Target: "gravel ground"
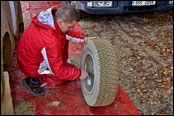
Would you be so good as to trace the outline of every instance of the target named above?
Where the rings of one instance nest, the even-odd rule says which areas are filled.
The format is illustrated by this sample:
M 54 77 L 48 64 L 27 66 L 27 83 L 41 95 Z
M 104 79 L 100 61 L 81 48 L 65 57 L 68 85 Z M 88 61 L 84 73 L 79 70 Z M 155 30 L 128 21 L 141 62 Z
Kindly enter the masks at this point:
M 88 37 L 96 36 L 102 39 L 109 40 L 114 46 L 118 56 L 119 64 L 120 83 L 123 88 L 134 104 L 138 110 L 141 115 L 160 115 L 158 114 L 167 115 L 173 115 L 173 11 L 166 12 L 157 12 L 138 14 L 129 14 L 113 16 L 90 16 L 86 17 L 79 22 L 81 27 Z

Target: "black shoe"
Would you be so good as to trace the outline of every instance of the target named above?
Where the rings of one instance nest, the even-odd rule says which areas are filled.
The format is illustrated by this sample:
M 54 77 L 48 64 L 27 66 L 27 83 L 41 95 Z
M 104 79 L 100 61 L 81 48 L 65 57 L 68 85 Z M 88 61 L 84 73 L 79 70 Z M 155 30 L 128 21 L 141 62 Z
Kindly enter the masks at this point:
M 38 96 L 42 95 L 46 92 L 46 88 L 42 87 L 41 88 L 41 84 L 38 78 L 26 77 L 26 78 L 22 80 L 26 88 L 28 88 L 30 91 L 34 96 Z

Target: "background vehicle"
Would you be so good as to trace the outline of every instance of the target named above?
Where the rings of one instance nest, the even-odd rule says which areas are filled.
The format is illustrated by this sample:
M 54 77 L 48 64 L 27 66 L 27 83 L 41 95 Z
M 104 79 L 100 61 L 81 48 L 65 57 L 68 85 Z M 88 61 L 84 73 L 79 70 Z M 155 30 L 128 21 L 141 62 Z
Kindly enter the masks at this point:
M 127 13 L 144 12 L 161 11 L 166 11 L 172 9 L 173 9 L 173 1 L 68 1 L 68 4 L 74 5 L 75 7 L 81 11 L 83 11 L 90 14 L 120 14 Z
M 9 83 L 8 72 L 5 72 L 4 74 L 5 68 L 8 64 L 9 65 L 13 54 L 18 37 L 20 32 L 23 32 L 24 28 L 23 27 L 23 22 L 22 15 L 21 6 L 19 1 L 1 1 L 1 107 L 1 113 L 4 114 L 13 114 L 12 100 L 11 97 L 10 88 Z

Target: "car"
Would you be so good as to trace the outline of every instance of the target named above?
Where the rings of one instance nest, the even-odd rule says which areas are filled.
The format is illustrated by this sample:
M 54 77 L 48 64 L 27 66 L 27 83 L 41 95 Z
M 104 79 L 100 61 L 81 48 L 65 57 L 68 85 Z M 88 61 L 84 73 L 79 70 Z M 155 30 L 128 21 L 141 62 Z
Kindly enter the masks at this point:
M 22 33 L 24 29 L 24 25 L 22 15 L 21 6 L 19 1 L 1 1 L 1 114 L 6 114 L 6 115 L 10 114 L 14 114 L 13 108 L 11 95 L 10 91 L 9 76 L 7 71 L 6 70 L 6 65 L 7 67 L 10 63 L 13 53 L 15 49 L 16 44 L 19 37 L 19 33 Z
M 116 14 L 133 13 L 145 12 L 160 11 L 166 11 L 172 9 L 173 9 L 173 1 L 68 1 L 67 4 L 70 4 L 76 7 L 80 12 L 84 12 L 90 14 Z

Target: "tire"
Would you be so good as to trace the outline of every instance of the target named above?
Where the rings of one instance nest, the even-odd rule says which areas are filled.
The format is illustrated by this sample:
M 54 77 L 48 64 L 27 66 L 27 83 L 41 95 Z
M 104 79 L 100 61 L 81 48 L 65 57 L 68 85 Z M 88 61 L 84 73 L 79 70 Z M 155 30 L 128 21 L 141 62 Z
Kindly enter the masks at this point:
M 80 17 L 81 19 L 89 17 L 89 14 L 88 14 L 81 10 L 79 10 Z
M 68 5 L 71 5 L 75 7 L 76 7 L 75 1 L 66 1 L 67 6 Z
M 92 40 L 88 40 L 87 44 L 85 44 L 83 49 L 81 59 L 80 66 L 82 70 L 86 70 L 91 76 L 84 80 L 81 80 L 81 86 L 83 95 L 86 102 L 89 106 L 97 107 L 100 106 L 105 106 L 111 104 L 114 100 L 116 96 L 119 82 L 119 78 L 117 76 L 117 66 L 116 68 L 117 63 L 116 54 L 114 49 L 110 42 L 106 40 L 96 39 Z
M 88 17 L 88 14 L 83 11 L 78 9 L 76 5 L 76 1 L 66 1 L 67 6 L 68 5 L 71 5 L 75 7 L 79 12 L 80 18 L 82 19 Z

